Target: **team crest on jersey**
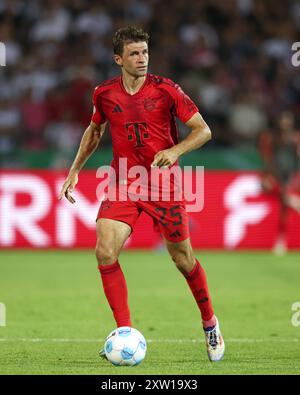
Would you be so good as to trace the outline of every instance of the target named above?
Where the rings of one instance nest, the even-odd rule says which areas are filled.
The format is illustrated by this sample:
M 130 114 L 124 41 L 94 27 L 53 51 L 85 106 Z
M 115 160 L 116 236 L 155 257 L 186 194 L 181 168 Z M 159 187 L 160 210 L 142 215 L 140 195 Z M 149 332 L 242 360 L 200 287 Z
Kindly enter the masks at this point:
M 144 106 L 145 110 L 150 112 L 154 110 L 156 106 L 156 100 L 151 98 L 147 98 L 146 100 L 145 98 L 143 105 L 144 103 Z

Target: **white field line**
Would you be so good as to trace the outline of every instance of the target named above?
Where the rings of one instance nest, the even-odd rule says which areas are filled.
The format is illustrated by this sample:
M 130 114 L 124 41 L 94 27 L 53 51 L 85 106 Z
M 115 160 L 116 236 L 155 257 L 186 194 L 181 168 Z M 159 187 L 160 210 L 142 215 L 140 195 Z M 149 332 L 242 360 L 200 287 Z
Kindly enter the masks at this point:
M 69 338 L 0 338 L 0 342 L 17 342 L 40 343 L 100 343 L 105 341 L 105 339 L 101 339 Z M 261 338 L 257 339 L 253 338 L 233 338 L 225 339 L 225 342 L 230 343 L 274 343 L 272 342 L 281 343 L 296 343 L 300 342 L 300 338 L 289 339 L 279 338 L 273 337 L 275 338 Z M 148 343 L 199 343 L 204 342 L 204 339 L 146 339 Z

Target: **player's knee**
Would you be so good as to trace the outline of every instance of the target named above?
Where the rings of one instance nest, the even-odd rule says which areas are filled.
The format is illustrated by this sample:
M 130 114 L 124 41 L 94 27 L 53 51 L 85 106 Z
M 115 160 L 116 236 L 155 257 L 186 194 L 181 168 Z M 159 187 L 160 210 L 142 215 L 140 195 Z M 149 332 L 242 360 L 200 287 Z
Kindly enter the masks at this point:
M 99 243 L 97 243 L 95 251 L 96 257 L 99 265 L 107 265 L 112 264 L 119 258 L 114 250 L 114 249 L 109 246 L 104 245 Z

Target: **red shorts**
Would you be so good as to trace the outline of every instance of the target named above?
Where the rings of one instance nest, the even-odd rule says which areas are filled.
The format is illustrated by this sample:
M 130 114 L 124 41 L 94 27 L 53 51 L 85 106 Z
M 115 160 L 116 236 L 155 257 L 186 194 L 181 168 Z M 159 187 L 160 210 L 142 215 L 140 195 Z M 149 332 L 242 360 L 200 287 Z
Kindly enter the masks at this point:
M 103 200 L 98 212 L 97 219 L 102 218 L 111 219 L 127 223 L 131 228 L 133 230 L 134 225 L 142 212 L 145 212 L 152 217 L 154 224 L 154 229 L 161 232 L 168 241 L 175 242 L 183 241 L 189 237 L 189 231 L 188 216 L 183 202 L 169 201 L 161 201 L 157 202 L 153 201 L 137 201 L 137 202 L 129 200 L 125 201 L 112 201 L 108 199 Z

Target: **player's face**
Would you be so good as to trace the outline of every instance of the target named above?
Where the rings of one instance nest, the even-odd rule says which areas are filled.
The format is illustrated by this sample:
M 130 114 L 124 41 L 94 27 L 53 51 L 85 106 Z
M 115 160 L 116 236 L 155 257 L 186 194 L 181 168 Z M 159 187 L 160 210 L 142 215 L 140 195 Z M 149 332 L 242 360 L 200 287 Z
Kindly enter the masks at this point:
M 148 46 L 146 42 L 131 42 L 133 43 L 124 44 L 124 47 L 122 56 L 115 55 L 115 59 L 118 65 L 122 67 L 127 73 L 134 77 L 141 77 L 146 75 L 148 67 L 149 56 L 148 53 Z

